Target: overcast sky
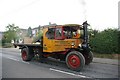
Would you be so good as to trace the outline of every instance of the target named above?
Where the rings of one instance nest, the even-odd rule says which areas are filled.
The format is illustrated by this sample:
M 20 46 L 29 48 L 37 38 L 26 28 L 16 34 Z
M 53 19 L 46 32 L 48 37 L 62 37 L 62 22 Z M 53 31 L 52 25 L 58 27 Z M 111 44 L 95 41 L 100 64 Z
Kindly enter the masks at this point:
M 90 25 L 91 23 L 91 28 L 99 30 L 103 30 L 107 28 L 117 28 L 118 26 L 118 1 L 120 1 L 120 0 L 0 0 L 0 31 L 5 31 L 5 26 L 6 26 L 13 23 L 21 28 L 28 29 L 29 25 L 30 26 L 33 28 L 38 26 L 39 25 L 45 25 L 49 24 L 49 22 L 58 24 L 62 25 L 63 24 L 82 24 L 86 19 Z

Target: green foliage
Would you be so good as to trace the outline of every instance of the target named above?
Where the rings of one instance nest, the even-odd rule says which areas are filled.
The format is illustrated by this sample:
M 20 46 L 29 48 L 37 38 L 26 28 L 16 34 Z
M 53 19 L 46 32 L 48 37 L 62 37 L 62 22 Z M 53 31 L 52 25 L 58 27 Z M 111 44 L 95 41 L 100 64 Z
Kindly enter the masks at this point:
M 120 29 L 118 32 L 118 50 L 120 54 Z
M 3 47 L 6 43 L 11 43 L 12 40 L 16 41 L 19 37 L 17 33 L 18 32 L 20 31 L 19 27 L 14 25 L 15 24 L 8 24 L 10 25 L 6 26 L 6 29 L 7 31 L 3 33 L 2 43 Z
M 120 47 L 119 49 L 118 44 L 120 41 L 118 41 L 118 38 L 120 34 L 120 30 L 119 32 L 117 29 L 107 29 L 101 32 L 95 33 L 97 34 L 93 37 L 90 37 L 90 44 L 92 48 L 92 49 L 94 52 L 103 53 L 120 53 L 119 50 L 120 52 Z
M 35 41 L 40 40 L 43 35 L 43 31 L 41 29 L 35 37 L 34 36 L 33 42 L 37 42 Z
M 100 31 L 96 30 L 90 29 L 88 31 L 90 37 L 96 36 L 96 34 Z
M 32 37 L 32 28 L 30 27 L 29 26 L 27 36 L 30 37 Z

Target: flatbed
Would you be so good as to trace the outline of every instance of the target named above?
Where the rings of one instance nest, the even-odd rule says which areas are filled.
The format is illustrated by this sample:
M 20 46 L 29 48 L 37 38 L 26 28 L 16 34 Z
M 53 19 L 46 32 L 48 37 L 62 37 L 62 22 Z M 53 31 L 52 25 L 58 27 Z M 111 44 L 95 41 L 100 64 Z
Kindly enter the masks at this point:
M 33 47 L 32 46 L 34 47 L 39 46 L 37 47 L 42 47 L 42 45 L 40 44 L 36 44 L 24 43 L 15 43 L 12 45 L 17 46 L 29 46 Z
M 42 49 L 42 45 L 41 44 L 37 44 L 27 43 L 15 43 L 13 44 L 15 48 L 16 47 L 19 46 L 19 49 L 21 49 L 25 47 L 39 48 L 38 47 L 40 48 L 41 47 Z

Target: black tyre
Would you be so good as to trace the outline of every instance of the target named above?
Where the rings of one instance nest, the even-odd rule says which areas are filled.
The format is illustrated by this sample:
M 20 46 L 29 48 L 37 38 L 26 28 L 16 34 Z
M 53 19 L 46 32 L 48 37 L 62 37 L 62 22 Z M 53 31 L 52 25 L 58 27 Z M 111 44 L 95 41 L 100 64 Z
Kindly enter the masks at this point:
M 23 48 L 21 51 L 21 56 L 23 61 L 31 61 L 31 59 L 32 59 L 34 55 L 33 54 L 33 50 L 29 48 Z
M 85 64 L 85 61 L 84 57 L 80 52 L 76 51 L 71 51 L 73 52 L 68 53 L 66 57 L 66 63 L 68 67 L 69 68 L 73 70 L 78 71 L 82 70 L 82 68 L 83 68 Z
M 93 61 L 93 53 L 91 51 L 87 54 L 89 55 L 84 55 L 85 57 L 85 64 L 88 65 Z

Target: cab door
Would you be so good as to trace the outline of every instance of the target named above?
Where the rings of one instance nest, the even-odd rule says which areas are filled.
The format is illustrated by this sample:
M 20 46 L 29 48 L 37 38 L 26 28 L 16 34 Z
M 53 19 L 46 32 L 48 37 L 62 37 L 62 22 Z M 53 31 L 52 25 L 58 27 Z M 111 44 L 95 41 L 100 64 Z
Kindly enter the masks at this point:
M 63 32 L 63 27 L 62 26 L 58 26 L 57 28 L 56 26 L 55 33 L 55 40 L 53 42 L 53 47 L 54 45 L 53 52 L 65 51 L 63 50 L 65 50 L 64 45 L 66 42 L 65 43 L 65 38 Z
M 43 35 L 43 52 L 54 52 L 52 51 L 54 46 L 53 45 L 53 41 L 55 38 L 55 28 L 46 28 L 45 30 L 44 28 Z

